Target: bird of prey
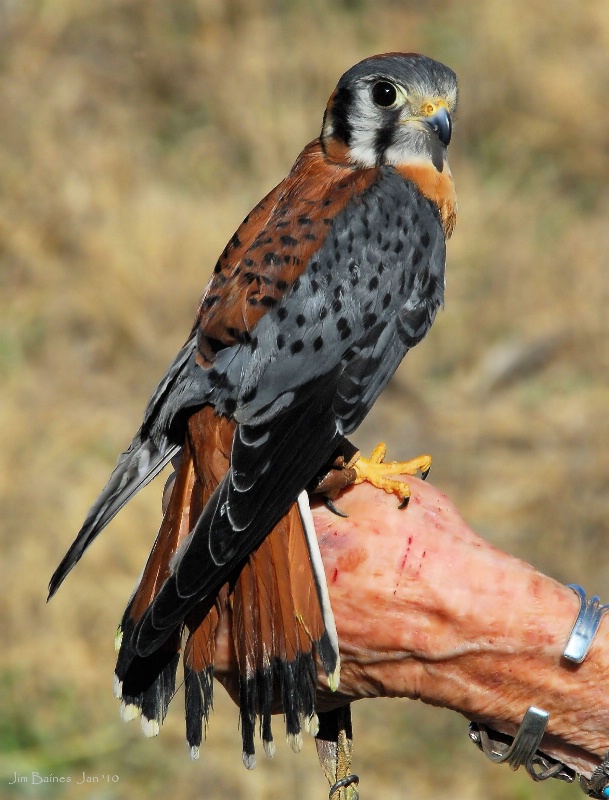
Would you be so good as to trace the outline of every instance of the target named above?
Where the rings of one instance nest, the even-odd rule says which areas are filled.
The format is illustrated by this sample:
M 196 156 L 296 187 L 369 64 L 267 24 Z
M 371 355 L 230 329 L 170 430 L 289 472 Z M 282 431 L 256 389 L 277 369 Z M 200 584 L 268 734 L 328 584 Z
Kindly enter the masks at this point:
M 254 739 L 257 722 L 267 756 L 274 752 L 270 709 L 281 704 L 289 742 L 299 750 L 302 728 L 316 732 L 317 667 L 324 671 L 332 689 L 339 683 L 339 660 L 337 634 L 306 492 L 316 486 L 332 495 L 337 485 L 367 480 L 407 501 L 409 487 L 388 473 L 427 471 L 428 457 L 395 465 L 384 464 L 380 450 L 367 462 L 345 438 L 356 430 L 409 349 L 425 337 L 444 298 L 445 243 L 455 224 L 456 196 L 446 155 L 457 98 L 456 76 L 449 68 L 420 54 L 389 53 L 365 59 L 345 72 L 327 103 L 320 136 L 305 147 L 289 173 L 247 216 L 222 252 L 201 300 L 191 333 L 150 399 L 141 425 L 50 582 L 51 597 L 93 540 L 129 500 L 173 459 L 176 474 L 156 542 L 120 623 L 115 685 L 125 719 L 141 715 L 145 734 L 157 734 L 175 689 L 180 654 L 184 665 L 187 742 L 196 758 L 211 708 L 216 634 L 219 624 L 229 627 L 238 675 L 244 763 L 250 768 L 255 762 Z

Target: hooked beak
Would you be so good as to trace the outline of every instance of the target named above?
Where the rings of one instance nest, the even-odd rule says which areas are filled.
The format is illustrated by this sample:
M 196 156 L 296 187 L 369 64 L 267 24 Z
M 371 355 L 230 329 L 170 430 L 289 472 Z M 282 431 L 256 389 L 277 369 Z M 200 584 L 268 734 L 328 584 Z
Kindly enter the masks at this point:
M 441 143 L 446 147 L 450 144 L 452 129 L 452 124 L 450 114 L 445 106 L 441 106 L 430 115 L 422 117 L 421 121 L 425 123 L 438 137 Z

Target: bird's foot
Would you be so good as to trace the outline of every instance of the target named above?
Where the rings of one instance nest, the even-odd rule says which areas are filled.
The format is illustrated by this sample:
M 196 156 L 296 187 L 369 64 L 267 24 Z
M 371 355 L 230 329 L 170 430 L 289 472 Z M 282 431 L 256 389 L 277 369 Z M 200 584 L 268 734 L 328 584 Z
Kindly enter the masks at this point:
M 394 461 L 384 462 L 387 447 L 384 443 L 379 443 L 373 451 L 369 459 L 361 457 L 353 465 L 357 475 L 354 483 L 358 484 L 364 481 L 388 493 L 396 494 L 400 500 L 400 508 L 406 507 L 410 497 L 410 489 L 408 483 L 391 476 L 404 475 L 414 475 L 419 471 L 424 480 L 427 476 L 431 467 L 431 455 L 422 455 L 408 461 L 398 462 Z

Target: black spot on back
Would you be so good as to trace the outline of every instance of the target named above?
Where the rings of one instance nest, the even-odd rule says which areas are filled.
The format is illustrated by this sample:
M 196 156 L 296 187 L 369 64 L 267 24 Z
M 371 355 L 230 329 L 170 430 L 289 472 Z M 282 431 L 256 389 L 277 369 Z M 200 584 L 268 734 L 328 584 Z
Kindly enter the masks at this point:
M 264 263 L 267 265 L 277 266 L 282 262 L 278 255 L 273 252 L 267 252 L 264 256 Z
M 251 389 L 250 389 L 242 395 L 242 402 L 248 403 L 254 400 L 257 394 L 257 387 L 253 385 Z

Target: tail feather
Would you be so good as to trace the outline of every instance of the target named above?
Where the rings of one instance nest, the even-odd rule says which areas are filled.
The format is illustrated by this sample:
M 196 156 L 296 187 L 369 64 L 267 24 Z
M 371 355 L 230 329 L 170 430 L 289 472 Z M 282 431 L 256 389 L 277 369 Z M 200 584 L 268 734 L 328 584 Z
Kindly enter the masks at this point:
M 272 756 L 274 748 L 271 726 L 271 714 L 276 690 L 280 691 L 288 741 L 295 751 L 301 748 L 303 722 L 307 730 L 316 730 L 315 698 L 316 684 L 315 652 L 323 651 L 322 663 L 329 673 L 336 673 L 338 661 L 337 650 L 328 647 L 328 633 L 308 551 L 298 507 L 294 505 L 250 556 L 240 573 L 234 588 L 232 631 L 239 672 L 241 677 L 240 692 L 241 724 L 244 763 L 251 768 L 255 763 L 254 737 L 256 720 L 260 720 L 260 730 L 265 752 Z
M 154 647 L 144 653 L 137 643 L 138 629 L 162 590 L 172 580 L 181 545 L 189 538 L 229 468 L 235 425 L 206 406 L 189 417 L 188 430 L 164 518 L 141 578 L 122 618 L 115 681 L 116 695 L 122 699 L 122 715 L 126 720 L 141 716 L 144 734 L 157 734 L 175 690 L 177 666 L 181 655 L 184 667 L 186 735 L 192 758 L 197 758 L 213 703 L 213 680 L 218 624 L 227 620 L 235 656 L 239 683 L 244 764 L 251 768 L 255 763 L 255 734 L 258 725 L 266 754 L 275 753 L 270 714 L 282 703 L 288 741 L 295 751 L 302 745 L 302 727 L 316 733 L 315 697 L 317 681 L 316 652 L 329 676 L 338 670 L 338 646 L 323 571 L 306 498 L 292 505 L 256 549 L 220 576 L 221 581 L 177 616 L 174 628 Z
M 221 590 L 218 600 L 208 609 L 201 604 L 188 617 L 185 624 L 189 632 L 184 649 L 185 710 L 186 728 L 186 736 L 192 757 L 197 759 L 204 732 L 207 728 L 210 712 L 213 706 L 213 680 L 216 644 L 216 631 L 227 602 L 228 585 Z
M 123 717 L 130 720 L 141 713 L 143 730 L 148 735 L 156 735 L 165 717 L 169 703 L 175 692 L 176 674 L 181 648 L 181 630 L 177 628 L 164 644 L 149 656 L 142 657 L 137 654 L 134 647 L 133 634 L 137 623 L 170 573 L 170 562 L 182 539 L 188 534 L 190 527 L 190 500 L 194 493 L 195 475 L 189 443 L 185 442 L 168 506 L 160 529 L 143 573 L 124 613 L 119 629 L 120 646 L 115 673 L 115 686 L 122 701 Z

